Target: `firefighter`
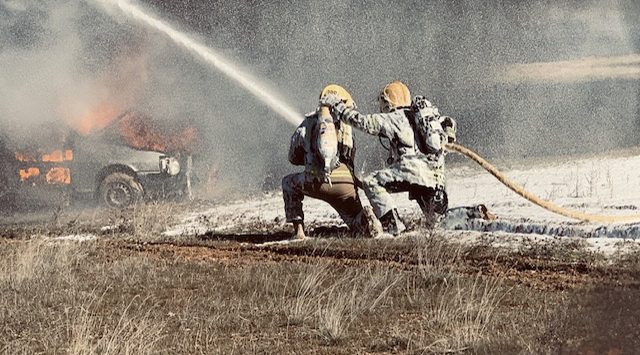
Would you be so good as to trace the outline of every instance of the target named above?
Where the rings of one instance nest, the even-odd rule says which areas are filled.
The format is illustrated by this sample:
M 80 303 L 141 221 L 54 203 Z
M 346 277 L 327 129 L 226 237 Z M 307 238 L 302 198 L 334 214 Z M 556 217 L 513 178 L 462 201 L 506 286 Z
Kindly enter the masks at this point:
M 385 232 L 396 236 L 406 229 L 398 214 L 397 208 L 390 193 L 408 191 L 410 199 L 417 201 L 426 218 L 427 225 L 432 226 L 447 213 L 448 201 L 445 185 L 444 162 L 444 143 L 455 141 L 455 121 L 449 117 L 439 115 L 438 109 L 421 95 L 412 100 L 410 92 L 406 85 L 399 81 L 394 81 L 384 87 L 379 96 L 380 113 L 365 115 L 358 112 L 356 108 L 346 104 L 338 97 L 329 93 L 320 98 L 320 105 L 329 107 L 336 118 L 366 132 L 389 140 L 389 155 L 386 168 L 371 173 L 363 179 L 364 189 L 376 215 L 380 221 Z
M 286 220 L 294 225 L 293 239 L 305 239 L 304 227 L 303 198 L 307 196 L 323 200 L 331 205 L 338 213 L 354 235 L 374 237 L 382 233 L 382 228 L 370 206 L 363 207 L 358 195 L 353 171 L 355 148 L 351 126 L 343 122 L 334 121 L 327 107 L 319 107 L 316 111 L 306 115 L 303 121 L 292 135 L 288 157 L 292 164 L 306 167 L 304 172 L 287 175 L 282 179 L 283 197 L 285 205 Z M 322 91 L 320 97 L 330 94 L 349 108 L 355 108 L 355 103 L 348 92 L 340 86 L 333 84 L 325 87 Z

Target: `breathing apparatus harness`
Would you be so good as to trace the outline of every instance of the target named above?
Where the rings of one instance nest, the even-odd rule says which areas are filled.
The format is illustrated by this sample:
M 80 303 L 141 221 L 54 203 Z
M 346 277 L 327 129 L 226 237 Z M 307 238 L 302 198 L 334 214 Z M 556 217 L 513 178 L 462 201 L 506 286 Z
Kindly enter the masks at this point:
M 426 117 L 420 117 L 421 120 L 425 120 L 427 122 L 420 122 L 425 127 L 419 127 L 416 117 L 421 115 L 421 110 L 430 109 L 438 116 L 437 108 L 432 107 L 428 101 L 419 95 L 411 107 L 400 107 L 392 109 L 390 113 L 399 110 L 403 110 L 413 130 L 415 138 L 415 143 L 419 151 L 427 156 L 431 156 L 438 153 L 438 149 L 432 147 L 427 144 L 427 135 L 430 129 L 430 123 L 431 119 Z M 391 165 L 394 161 L 391 150 L 391 143 L 394 138 L 378 135 L 379 141 L 382 147 L 389 152 L 389 156 L 386 161 L 388 165 Z M 387 144 L 384 143 L 383 138 L 387 140 Z

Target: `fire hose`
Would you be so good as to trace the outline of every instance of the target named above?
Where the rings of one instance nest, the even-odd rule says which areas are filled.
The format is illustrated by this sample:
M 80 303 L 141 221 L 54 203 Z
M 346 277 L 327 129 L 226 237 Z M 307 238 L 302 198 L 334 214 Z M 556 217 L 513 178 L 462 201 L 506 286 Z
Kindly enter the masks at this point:
M 602 222 L 609 223 L 627 221 L 625 222 L 636 221 L 640 221 L 640 215 L 618 216 L 611 216 L 593 215 L 567 209 L 551 203 L 540 198 L 527 191 L 521 186 L 514 182 L 477 154 L 469 149 L 457 144 L 449 143 L 446 146 L 447 149 L 465 155 L 477 163 L 490 173 L 511 190 L 533 203 L 554 213 L 575 219 L 593 222 Z

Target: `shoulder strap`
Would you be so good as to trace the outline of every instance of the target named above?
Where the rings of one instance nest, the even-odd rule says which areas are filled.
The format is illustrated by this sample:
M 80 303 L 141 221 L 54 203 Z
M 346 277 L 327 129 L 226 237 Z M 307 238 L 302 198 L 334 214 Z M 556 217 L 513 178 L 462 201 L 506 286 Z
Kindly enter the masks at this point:
M 427 146 L 426 139 L 424 136 L 424 130 L 417 126 L 416 119 L 416 112 L 412 109 L 406 109 L 405 112 L 407 118 L 414 132 L 415 142 L 418 148 L 421 152 L 425 154 L 429 154 L 429 150 Z
M 355 147 L 353 134 L 353 130 L 351 126 L 340 121 L 338 121 L 339 126 L 338 133 L 338 148 L 340 157 L 340 161 L 352 167 L 354 166 L 355 151 Z

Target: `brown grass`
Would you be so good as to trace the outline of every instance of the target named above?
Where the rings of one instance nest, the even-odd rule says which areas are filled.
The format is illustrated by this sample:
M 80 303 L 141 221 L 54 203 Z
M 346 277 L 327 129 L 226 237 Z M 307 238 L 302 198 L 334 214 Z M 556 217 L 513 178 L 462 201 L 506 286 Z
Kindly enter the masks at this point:
M 530 248 L 509 253 L 486 245 L 464 246 L 449 242 L 446 235 L 431 234 L 394 240 L 323 239 L 282 246 L 258 248 L 231 242 L 176 238 L 169 241 L 158 233 L 173 221 L 172 207 L 148 205 L 106 216 L 124 225 L 101 234 L 99 240 L 87 242 L 64 242 L 43 238 L 0 238 L 0 354 L 369 354 L 633 354 L 638 348 L 640 336 L 635 325 L 640 314 L 632 305 L 638 295 L 639 256 L 631 255 L 613 263 L 601 263 L 578 246 L 567 246 L 567 251 Z

